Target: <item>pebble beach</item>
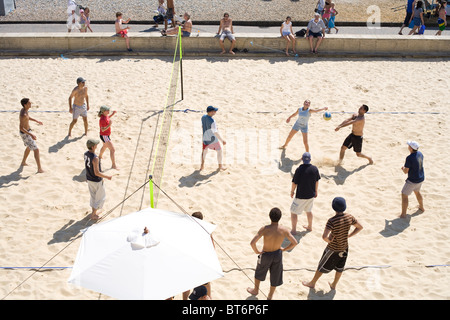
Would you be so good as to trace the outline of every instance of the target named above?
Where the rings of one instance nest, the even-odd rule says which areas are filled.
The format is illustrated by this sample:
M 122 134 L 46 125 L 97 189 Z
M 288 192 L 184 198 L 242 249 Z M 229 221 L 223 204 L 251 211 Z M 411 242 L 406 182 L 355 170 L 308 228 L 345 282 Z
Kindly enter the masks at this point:
M 175 9 L 177 14 L 190 13 L 193 21 L 219 21 L 224 12 L 228 12 L 234 21 L 256 22 L 273 21 L 283 21 L 289 14 L 293 21 L 310 21 L 318 0 L 182 0 L 175 0 Z M 374 7 L 374 1 L 368 0 L 335 0 L 336 8 L 339 13 L 336 21 L 357 22 L 366 22 L 370 15 L 379 14 L 381 22 L 402 22 L 404 18 L 404 8 L 398 8 L 405 5 L 406 0 L 378 0 Z M 157 6 L 157 0 L 77 0 L 77 4 L 90 8 L 92 21 L 115 21 L 115 12 L 121 11 L 125 17 L 130 18 L 134 21 L 151 21 Z M 67 1 L 59 0 L 16 0 L 16 10 L 5 16 L 0 16 L 0 22 L 17 21 L 21 22 L 40 21 L 57 21 L 64 22 L 67 18 Z

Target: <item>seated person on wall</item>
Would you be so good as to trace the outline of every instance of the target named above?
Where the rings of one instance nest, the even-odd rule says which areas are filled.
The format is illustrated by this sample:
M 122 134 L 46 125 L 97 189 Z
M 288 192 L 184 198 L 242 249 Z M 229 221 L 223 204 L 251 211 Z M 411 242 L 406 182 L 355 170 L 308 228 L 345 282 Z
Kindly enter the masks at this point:
M 234 34 L 232 23 L 232 19 L 230 18 L 228 13 L 225 13 L 223 18 L 220 21 L 220 25 L 217 34 L 220 35 L 220 40 L 219 40 L 222 51 L 221 54 L 225 53 L 226 51 L 224 47 L 224 39 L 227 38 L 231 41 L 231 46 L 229 52 L 231 54 L 235 54 L 233 50 L 235 46 L 236 40 Z
M 184 21 L 181 25 L 181 30 L 183 38 L 184 37 L 188 37 L 191 35 L 192 29 L 192 22 L 188 13 L 185 13 L 184 16 Z M 178 32 L 178 27 L 176 27 L 166 30 L 168 31 L 162 30 L 161 33 L 163 36 L 172 35 L 176 35 Z
M 323 21 L 320 17 L 320 13 L 315 13 L 315 15 L 314 19 L 310 20 L 308 24 L 307 29 L 306 36 L 308 37 L 310 46 L 310 52 L 313 53 L 318 53 L 318 49 L 322 41 L 325 36 L 325 31 L 326 27 Z M 313 42 L 313 38 L 318 38 L 315 48 L 314 49 Z

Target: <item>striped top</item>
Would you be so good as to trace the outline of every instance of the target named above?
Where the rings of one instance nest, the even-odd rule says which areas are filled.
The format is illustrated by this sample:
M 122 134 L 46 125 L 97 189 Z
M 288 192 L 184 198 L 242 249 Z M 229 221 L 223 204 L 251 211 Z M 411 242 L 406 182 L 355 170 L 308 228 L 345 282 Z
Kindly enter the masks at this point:
M 357 223 L 357 220 L 351 215 L 347 213 L 339 213 L 334 216 L 327 221 L 326 228 L 331 230 L 332 237 L 332 241 L 328 244 L 327 248 L 334 251 L 345 251 L 348 247 L 348 238 L 349 230 L 351 226 Z

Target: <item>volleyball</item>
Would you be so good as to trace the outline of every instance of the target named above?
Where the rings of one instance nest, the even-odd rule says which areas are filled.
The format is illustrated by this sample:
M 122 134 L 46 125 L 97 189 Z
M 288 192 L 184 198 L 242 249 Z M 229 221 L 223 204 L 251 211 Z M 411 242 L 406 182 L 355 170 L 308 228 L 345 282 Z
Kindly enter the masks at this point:
M 323 118 L 326 120 L 330 120 L 331 118 L 331 113 L 330 112 L 326 112 L 323 114 Z

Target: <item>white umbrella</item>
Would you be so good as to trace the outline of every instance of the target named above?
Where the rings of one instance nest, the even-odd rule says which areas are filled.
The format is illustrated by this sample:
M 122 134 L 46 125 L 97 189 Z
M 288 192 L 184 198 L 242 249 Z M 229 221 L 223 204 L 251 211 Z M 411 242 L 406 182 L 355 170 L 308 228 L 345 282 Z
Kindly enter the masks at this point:
M 188 215 L 157 209 L 148 208 L 134 213 L 89 227 L 84 234 L 72 271 L 69 282 L 107 295 L 119 299 L 165 299 L 224 276 L 214 248 L 210 235 L 216 226 Z M 144 228 L 148 229 L 148 233 L 144 234 Z

